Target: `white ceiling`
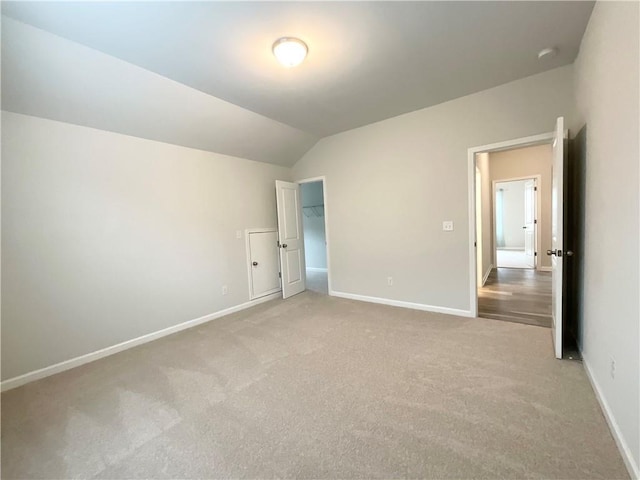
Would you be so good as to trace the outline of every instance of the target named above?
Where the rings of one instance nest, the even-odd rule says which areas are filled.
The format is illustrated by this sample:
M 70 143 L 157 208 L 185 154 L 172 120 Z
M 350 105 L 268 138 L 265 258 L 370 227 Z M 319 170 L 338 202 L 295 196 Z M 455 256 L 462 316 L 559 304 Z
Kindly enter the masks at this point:
M 574 60 L 594 3 L 590 2 L 541 2 L 2 2 L 2 14 L 118 58 L 307 133 L 315 139 L 442 102 L 567 64 Z M 309 45 L 309 56 L 301 66 L 288 70 L 277 64 L 271 53 L 271 44 L 280 36 L 299 36 Z M 538 61 L 536 52 L 550 46 L 559 48 L 557 57 Z

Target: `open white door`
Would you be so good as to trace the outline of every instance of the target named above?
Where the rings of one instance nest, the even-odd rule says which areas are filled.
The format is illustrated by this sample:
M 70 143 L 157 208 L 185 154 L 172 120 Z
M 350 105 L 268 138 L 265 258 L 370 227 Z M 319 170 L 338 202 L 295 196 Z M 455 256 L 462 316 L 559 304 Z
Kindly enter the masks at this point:
M 556 358 L 561 359 L 563 354 L 563 249 L 563 237 L 564 177 L 565 156 L 564 147 L 564 117 L 559 117 L 556 122 L 555 134 L 553 144 L 552 185 L 552 249 L 546 252 L 552 256 L 552 316 L 553 320 L 552 331 L 555 354 Z
M 298 184 L 276 180 L 278 239 L 280 250 L 280 264 L 283 298 L 287 298 L 305 290 L 305 261 L 300 194 L 300 189 Z
M 535 253 L 536 249 L 535 242 L 536 237 L 535 224 L 536 213 L 535 209 L 536 203 L 535 179 L 525 181 L 524 190 L 524 223 L 523 227 L 524 231 L 525 258 L 528 267 L 533 268 L 535 267 Z

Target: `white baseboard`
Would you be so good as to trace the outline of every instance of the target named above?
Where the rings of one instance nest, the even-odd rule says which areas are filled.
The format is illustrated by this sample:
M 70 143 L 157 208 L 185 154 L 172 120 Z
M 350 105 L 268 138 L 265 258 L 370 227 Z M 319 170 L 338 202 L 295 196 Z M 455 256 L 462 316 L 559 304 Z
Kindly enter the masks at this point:
M 552 267 L 550 266 L 542 266 L 538 267 L 539 272 L 540 271 L 547 272 L 552 272 Z
M 592 373 L 588 363 L 583 356 L 583 365 L 596 396 L 615 441 L 620 452 L 626 467 L 632 479 L 640 479 L 640 470 L 635 462 L 631 451 L 622 434 L 607 402 L 603 395 L 599 385 Z
M 308 267 L 307 268 L 306 266 L 306 270 L 316 272 L 327 272 L 327 268 Z
M 445 307 L 414 303 L 377 297 L 368 296 L 336 291 L 335 290 L 330 293 L 333 296 L 360 301 L 412 309 L 438 313 L 442 313 L 452 315 L 468 317 L 473 317 L 470 311 Z
M 482 286 L 484 286 L 490 274 L 494 267 L 493 264 L 490 264 L 488 268 L 483 277 L 482 282 Z
M 277 292 L 257 299 L 191 320 L 154 332 L 111 346 L 80 356 L 46 367 L 0 382 L 0 391 L 6 391 L 23 385 L 85 364 L 117 353 L 152 341 L 207 322 L 254 306 L 281 297 L 281 293 Z

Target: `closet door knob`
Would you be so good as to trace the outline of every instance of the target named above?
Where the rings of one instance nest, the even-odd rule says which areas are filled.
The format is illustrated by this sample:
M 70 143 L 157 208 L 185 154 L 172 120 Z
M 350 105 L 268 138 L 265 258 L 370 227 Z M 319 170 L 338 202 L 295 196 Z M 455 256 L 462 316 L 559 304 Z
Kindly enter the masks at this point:
M 252 264 L 254 266 L 258 266 L 258 262 L 257 261 L 253 261 Z

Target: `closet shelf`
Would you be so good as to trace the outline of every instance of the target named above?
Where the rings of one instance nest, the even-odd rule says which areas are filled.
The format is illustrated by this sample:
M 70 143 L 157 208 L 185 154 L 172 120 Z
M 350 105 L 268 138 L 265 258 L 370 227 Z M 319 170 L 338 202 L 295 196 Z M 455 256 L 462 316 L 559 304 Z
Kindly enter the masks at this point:
M 310 206 L 305 206 L 302 208 L 303 214 L 307 217 L 323 217 L 324 215 L 324 205 L 314 205 Z

